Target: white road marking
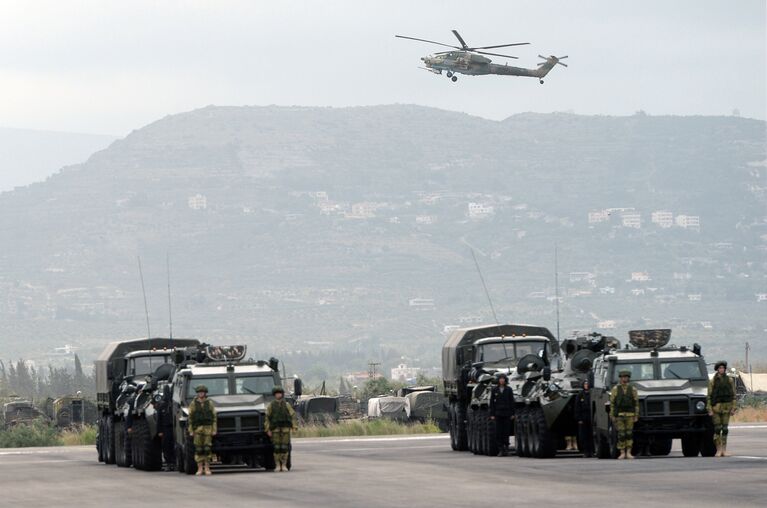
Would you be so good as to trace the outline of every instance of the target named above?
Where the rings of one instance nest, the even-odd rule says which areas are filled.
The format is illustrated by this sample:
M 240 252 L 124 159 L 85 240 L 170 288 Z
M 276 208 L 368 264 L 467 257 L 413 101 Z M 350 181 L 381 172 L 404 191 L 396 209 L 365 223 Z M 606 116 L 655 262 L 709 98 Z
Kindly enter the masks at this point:
M 732 458 L 737 458 L 755 460 L 767 460 L 767 457 L 759 456 L 747 456 L 733 455 Z
M 757 425 L 744 425 L 730 426 L 729 428 L 730 430 L 749 429 L 767 429 L 767 424 L 761 424 Z
M 336 439 L 322 438 L 295 438 L 296 445 L 305 443 L 310 444 L 331 444 L 338 443 L 361 442 L 375 443 L 382 442 L 410 441 L 444 439 L 449 439 L 449 435 L 445 434 L 440 434 L 436 435 L 412 436 L 390 437 L 369 437 L 347 438 Z

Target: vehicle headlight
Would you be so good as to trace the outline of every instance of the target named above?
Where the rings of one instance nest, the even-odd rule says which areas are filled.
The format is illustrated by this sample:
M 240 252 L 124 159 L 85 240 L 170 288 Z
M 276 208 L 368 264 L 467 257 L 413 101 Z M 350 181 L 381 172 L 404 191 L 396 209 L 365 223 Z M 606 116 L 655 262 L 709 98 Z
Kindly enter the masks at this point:
M 702 401 L 698 401 L 695 405 L 696 411 L 700 412 L 704 412 L 706 408 L 706 406 L 705 402 L 701 400 Z

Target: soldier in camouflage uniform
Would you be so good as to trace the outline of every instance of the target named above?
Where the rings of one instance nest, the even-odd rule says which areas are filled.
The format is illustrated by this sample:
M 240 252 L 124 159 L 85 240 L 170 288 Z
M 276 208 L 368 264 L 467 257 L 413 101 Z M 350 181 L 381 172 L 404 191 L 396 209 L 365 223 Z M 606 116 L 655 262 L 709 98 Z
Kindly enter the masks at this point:
M 727 361 L 720 361 L 715 364 L 716 375 L 709 381 L 708 389 L 707 406 L 709 415 L 711 416 L 714 427 L 714 442 L 716 446 L 716 457 L 722 457 L 729 456 L 726 452 L 728 431 L 728 425 L 730 416 L 735 413 L 736 405 L 736 392 L 735 381 L 727 375 L 726 371 L 727 365 Z
M 275 387 L 272 392 L 276 399 L 270 403 L 266 411 L 265 429 L 272 442 L 274 449 L 274 456 L 275 462 L 279 467 L 279 471 L 284 471 L 290 450 L 291 444 L 291 431 L 296 429 L 296 421 L 295 412 L 291 406 L 284 400 L 284 390 L 280 387 Z
M 640 410 L 638 393 L 636 388 L 629 383 L 631 374 L 630 370 L 623 370 L 619 372 L 620 384 L 612 388 L 610 395 L 611 418 L 614 424 L 618 434 L 618 439 L 617 446 L 621 454 L 618 459 L 633 459 L 631 452 L 633 444 L 633 430 L 634 424 L 638 419 Z
M 200 385 L 195 388 L 197 396 L 189 405 L 189 432 L 192 437 L 195 450 L 195 460 L 199 466 L 196 475 L 211 475 L 210 463 L 213 458 L 212 447 L 212 441 L 213 437 L 217 432 L 217 426 L 216 411 L 212 401 L 207 398 L 208 389 L 205 385 Z

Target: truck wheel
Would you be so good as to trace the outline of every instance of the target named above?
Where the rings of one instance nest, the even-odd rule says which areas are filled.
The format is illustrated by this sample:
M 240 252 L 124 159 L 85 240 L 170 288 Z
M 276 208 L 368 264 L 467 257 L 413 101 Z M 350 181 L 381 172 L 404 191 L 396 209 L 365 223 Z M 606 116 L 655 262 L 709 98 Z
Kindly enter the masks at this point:
M 662 456 L 666 456 L 670 454 L 672 447 L 673 441 L 670 437 L 665 439 L 657 439 L 652 442 L 649 447 L 649 450 L 652 455 Z
M 522 408 L 517 412 L 517 416 L 515 420 L 515 444 L 516 454 L 520 457 L 527 457 L 528 455 L 527 422 L 528 412 L 526 408 Z
M 451 448 L 455 451 L 459 451 L 458 437 L 457 420 L 455 403 L 450 403 L 448 410 L 449 431 L 450 435 Z
M 107 464 L 115 464 L 115 447 L 114 424 L 111 416 L 106 416 L 103 418 L 105 431 L 104 440 L 104 462 Z
M 276 464 L 273 452 L 269 451 L 263 455 L 261 464 L 262 464 L 264 468 L 268 471 L 274 471 L 276 468 Z
M 687 457 L 696 457 L 699 455 L 701 444 L 699 437 L 695 434 L 688 434 L 682 436 L 681 440 L 683 456 Z
M 159 440 L 150 436 L 150 432 L 148 424 L 145 419 L 139 419 L 133 424 L 132 441 L 135 445 L 131 448 L 138 451 L 138 457 L 134 457 L 135 464 L 136 468 L 148 471 L 154 471 L 161 470 L 162 466 L 162 452 Z
M 716 447 L 714 441 L 713 430 L 708 430 L 702 434 L 700 445 L 700 452 L 701 456 L 706 457 L 713 457 L 716 453 Z
M 595 429 L 594 436 L 596 454 L 599 459 L 604 459 L 611 458 L 610 449 L 607 437 L 602 433 Z
M 97 429 L 96 450 L 97 448 L 98 461 L 102 463 L 105 461 L 103 452 L 104 448 L 103 441 L 104 433 L 103 422 L 103 418 L 99 418 L 97 422 Z
M 197 464 L 194 458 L 194 447 L 190 440 L 187 446 L 184 447 L 183 452 L 184 471 L 187 475 L 191 475 L 196 473 L 197 468 Z
M 558 436 L 547 427 L 544 413 L 542 407 L 536 407 L 531 410 L 531 427 L 533 431 L 534 440 L 533 444 L 534 448 L 534 456 L 538 458 L 550 458 L 555 456 L 557 450 Z
M 125 426 L 124 422 L 120 421 L 115 423 L 114 427 L 115 431 L 115 461 L 118 467 L 131 467 L 130 441 Z
M 471 408 L 467 412 L 467 423 L 466 427 L 467 435 L 467 446 L 468 450 L 474 454 L 478 454 L 478 443 L 477 434 L 476 413 Z
M 183 448 L 177 445 L 175 445 L 176 468 L 179 473 L 183 473 L 186 472 L 186 466 Z
M 487 445 L 487 455 L 492 456 L 497 456 L 499 452 L 498 444 L 496 438 L 496 420 L 489 419 L 489 416 L 485 416 L 486 421 L 487 423 L 486 427 Z
M 454 423 L 453 427 L 455 430 L 455 441 L 456 447 L 453 449 L 460 451 L 466 451 L 468 448 L 466 426 L 466 408 L 461 407 L 459 403 L 454 403 Z

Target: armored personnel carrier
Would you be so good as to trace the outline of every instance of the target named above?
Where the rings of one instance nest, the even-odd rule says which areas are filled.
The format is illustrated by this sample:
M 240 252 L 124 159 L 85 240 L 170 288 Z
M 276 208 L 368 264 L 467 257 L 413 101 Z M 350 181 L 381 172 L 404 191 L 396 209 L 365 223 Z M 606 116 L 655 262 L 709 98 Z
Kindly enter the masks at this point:
M 514 374 L 520 361 L 525 358 L 541 365 L 541 369 L 549 364 L 552 357 L 559 358 L 559 347 L 555 338 L 547 328 L 535 326 L 516 324 L 503 324 L 453 330 L 442 348 L 442 367 L 445 397 L 447 401 L 447 417 L 452 449 L 461 451 L 470 449 L 475 453 L 493 455 L 497 453 L 494 437 L 494 426 L 488 415 L 487 399 L 491 385 L 499 373 Z M 515 393 L 519 387 L 515 386 Z
M 593 374 L 594 378 L 592 394 L 595 449 L 599 458 L 614 458 L 618 456 L 616 432 L 609 416 L 610 406 L 609 397 L 610 391 L 618 382 L 618 372 L 625 369 L 631 372 L 631 382 L 637 389 L 640 401 L 640 412 L 639 419 L 634 428 L 634 443 L 633 454 L 669 455 L 673 439 L 681 439 L 683 454 L 688 457 L 700 455 L 713 456 L 716 450 L 713 441 L 713 427 L 706 408 L 708 378 L 704 359 L 699 345 L 695 344 L 692 348 L 669 345 L 672 330 L 666 329 L 629 331 L 629 344 L 624 348 L 616 347 L 607 349 L 594 360 Z
M 251 467 L 262 467 L 268 470 L 275 469 L 272 445 L 264 429 L 266 406 L 273 400 L 272 389 L 281 384 L 278 360 L 274 358 L 264 361 L 245 360 L 246 349 L 245 345 L 233 346 L 213 346 L 203 345 L 177 350 L 175 356 L 175 369 L 169 383 L 164 385 L 160 380 L 155 397 L 170 397 L 172 405 L 177 464 L 178 471 L 193 474 L 196 470 L 194 459 L 194 446 L 187 427 L 189 404 L 195 396 L 195 387 L 203 383 L 208 389 L 208 396 L 213 402 L 217 412 L 217 433 L 213 439 L 213 452 L 223 464 L 245 464 Z M 147 405 L 145 411 L 150 422 L 154 420 L 153 406 Z M 156 432 L 156 425 L 151 432 Z
M 36 421 L 47 421 L 46 415 L 37 408 L 31 401 L 18 399 L 4 404 L 2 414 L 5 429 L 19 425 L 30 424 Z
M 125 426 L 128 415 L 132 410 L 136 395 L 157 367 L 170 361 L 172 348 L 197 345 L 199 341 L 194 339 L 144 338 L 110 342 L 96 360 L 94 365 L 97 397 L 97 449 L 99 462 L 114 464 L 117 460 L 119 451 L 119 466 L 130 466 L 131 460 L 129 452 L 131 445 Z

